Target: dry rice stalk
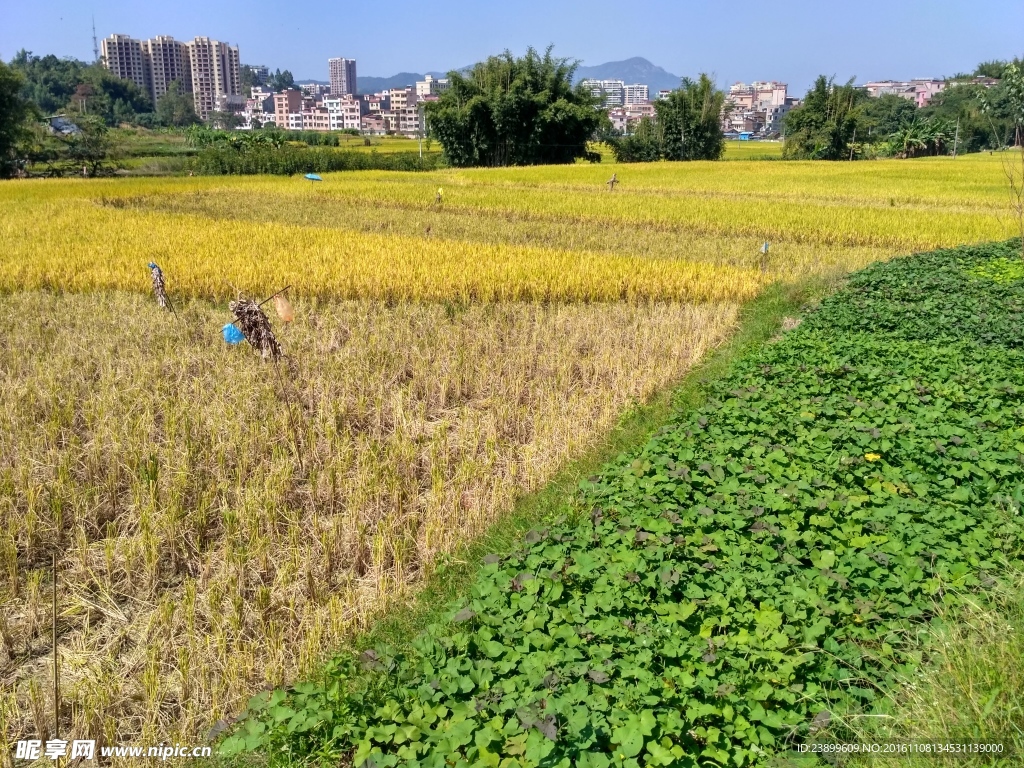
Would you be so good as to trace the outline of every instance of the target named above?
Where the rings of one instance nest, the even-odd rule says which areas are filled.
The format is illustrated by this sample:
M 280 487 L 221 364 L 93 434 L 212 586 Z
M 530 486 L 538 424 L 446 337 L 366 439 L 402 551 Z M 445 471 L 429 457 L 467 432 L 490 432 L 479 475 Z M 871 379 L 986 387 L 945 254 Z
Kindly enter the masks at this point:
M 258 350 L 264 359 L 268 357 L 276 359 L 281 356 L 282 352 L 270 325 L 268 318 L 255 301 L 241 297 L 237 300 L 230 302 L 229 308 L 236 318 L 236 323 L 246 339 L 254 349 Z
M 168 297 L 166 293 L 165 282 L 161 268 L 155 262 L 149 262 L 148 266 L 151 270 L 153 288 L 159 307 L 173 311 Z

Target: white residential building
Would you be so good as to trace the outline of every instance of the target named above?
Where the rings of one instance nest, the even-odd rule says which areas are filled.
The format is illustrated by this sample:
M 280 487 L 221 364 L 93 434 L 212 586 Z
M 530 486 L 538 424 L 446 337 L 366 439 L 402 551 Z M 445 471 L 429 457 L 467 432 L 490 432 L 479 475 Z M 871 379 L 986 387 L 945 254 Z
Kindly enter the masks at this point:
M 200 118 L 205 120 L 212 111 L 228 108 L 235 102 L 241 102 L 240 83 L 240 69 L 238 48 L 206 37 L 197 37 L 187 44 L 191 61 L 193 94 L 196 111 Z
M 324 99 L 323 106 L 328 111 L 330 122 L 330 130 L 347 130 L 352 129 L 361 130 L 361 103 L 358 99 L 351 97 L 335 97 Z
M 417 81 L 415 87 L 417 97 L 424 97 L 430 95 L 437 95 L 447 90 L 450 84 L 447 78 L 436 79 L 432 76 L 428 74 L 423 81 Z
M 624 106 L 628 106 L 641 104 L 649 101 L 649 87 L 645 84 L 628 84 L 623 87 L 624 99 Z
M 318 83 L 303 83 L 298 85 L 304 96 L 319 99 L 330 94 L 330 86 Z
M 625 106 L 625 83 L 621 80 L 605 80 L 585 79 L 581 83 L 594 97 L 600 99 L 603 107 Z
M 612 107 L 608 112 L 613 128 L 621 133 L 630 133 L 635 125 L 644 118 L 655 119 L 656 113 L 653 103 L 648 102 L 624 107 Z
M 247 67 L 248 67 L 252 74 L 253 83 L 258 86 L 265 85 L 268 81 L 270 77 L 269 67 L 263 65 L 241 65 Z
M 725 102 L 722 117 L 723 130 L 739 133 L 773 134 L 781 132 L 783 116 L 792 108 L 794 100 L 787 97 L 787 84 L 775 81 L 755 81 L 751 83 L 736 83 L 730 86 Z

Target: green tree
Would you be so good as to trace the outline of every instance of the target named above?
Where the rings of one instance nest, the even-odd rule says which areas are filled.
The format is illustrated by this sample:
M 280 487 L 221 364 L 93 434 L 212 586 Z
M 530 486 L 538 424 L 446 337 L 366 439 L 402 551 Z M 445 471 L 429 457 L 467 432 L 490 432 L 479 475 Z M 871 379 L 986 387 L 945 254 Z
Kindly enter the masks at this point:
M 1018 64 L 1016 61 L 1005 67 L 1000 85 L 1004 103 L 1003 113 L 1010 123 L 1014 146 L 1021 147 L 1024 151 L 1024 64 Z M 984 108 L 986 112 L 994 108 L 987 98 L 984 102 Z
M 64 146 L 60 157 L 75 169 L 84 168 L 89 176 L 96 176 L 104 171 L 113 147 L 106 123 L 100 115 L 81 115 L 74 117 L 74 122 L 80 131 L 63 136 L 58 135 L 57 140 Z
M 195 112 L 193 98 L 188 94 L 183 92 L 178 81 L 172 81 L 168 86 L 167 92 L 159 100 L 156 111 L 157 119 L 162 125 L 170 127 L 185 127 L 197 124 L 201 122 Z
M 292 73 L 288 70 L 283 71 L 278 68 L 275 72 L 269 79 L 268 84 L 271 89 L 275 91 L 282 91 L 287 89 L 296 87 Z
M 974 72 L 974 76 L 979 77 L 986 77 L 998 79 L 1002 78 L 1004 72 L 1009 62 L 1002 60 L 992 60 L 979 63 Z
M 843 85 L 837 85 L 833 79 L 819 76 L 814 85 L 808 92 L 802 105 L 788 113 L 784 119 L 785 137 L 783 156 L 789 159 L 813 159 L 842 160 L 851 158 L 851 146 L 855 139 L 860 112 L 859 105 L 870 97 L 863 90 L 855 88 L 852 79 Z
M 238 114 L 232 112 L 212 111 L 207 120 L 207 126 L 217 129 L 230 130 L 234 129 L 243 124 L 243 118 Z
M 36 122 L 26 143 L 25 158 L 38 168 L 44 166 L 47 174 L 56 176 L 79 175 L 97 176 L 110 171 L 110 163 L 116 158 L 117 150 L 105 121 L 98 115 L 77 114 L 66 118 L 67 122 L 74 126 L 75 130 L 64 133 L 51 131 L 47 122 Z
M 1006 151 L 1000 153 L 1004 172 L 1008 185 L 1011 210 L 1018 224 L 1021 252 L 1024 259 L 1024 62 L 1015 61 L 1004 68 L 1000 84 L 1003 112 L 1010 124 L 1009 134 L 1014 145 L 1014 150 L 1001 146 Z M 995 106 L 986 93 L 982 99 L 984 112 L 989 113 Z
M 594 100 L 586 90 L 572 85 L 576 64 L 553 56 L 551 46 L 541 56 L 531 47 L 523 57 L 516 58 L 508 51 L 475 65 L 469 73 L 449 72 L 450 86 L 437 101 L 426 104 L 426 114 L 432 135 L 441 143 L 446 161 L 455 167 L 521 165 L 549 163 L 570 163 L 588 154 L 587 145 L 601 122 L 601 115 Z
M 914 101 L 895 94 L 885 94 L 879 97 L 866 99 L 862 103 L 858 123 L 857 134 L 867 140 L 879 140 L 891 135 L 915 120 L 917 116 L 918 109 Z
M 723 155 L 725 146 L 721 122 L 725 101 L 725 94 L 717 88 L 707 74 L 702 73 L 697 80 L 683 78 L 680 88 L 671 92 L 668 97 L 655 103 L 656 116 L 662 137 L 662 156 L 669 160 L 717 160 Z
M 660 160 L 663 155 L 663 144 L 662 135 L 659 124 L 650 118 L 644 117 L 634 125 L 632 132 L 623 136 L 607 136 L 606 141 L 611 147 L 617 161 L 622 163 L 641 162 L 652 162 Z
M 915 119 L 903 125 L 889 136 L 889 148 L 892 155 L 901 158 L 938 155 L 946 151 L 953 142 L 955 130 L 947 121 L 932 117 L 919 120 Z
M 23 79 L 17 71 L 0 61 L 0 177 L 8 177 L 14 173 L 18 167 L 18 148 L 27 136 L 26 122 L 31 112 L 30 103 L 21 96 Z
M 18 51 L 11 61 L 11 67 L 20 73 L 23 79 L 21 96 L 36 104 L 44 114 L 52 114 L 67 107 L 76 89 L 83 79 L 82 72 L 85 66 L 82 62 L 72 59 L 60 59 L 52 55 L 38 57 L 23 49 Z
M 1011 140 L 1013 124 L 1007 86 L 1001 82 L 992 88 L 970 83 L 951 84 L 932 98 L 927 106 L 920 109 L 920 117 L 927 119 L 941 119 L 954 126 L 959 125 L 959 133 L 957 143 L 958 152 L 975 152 L 999 148 Z
M 152 113 L 153 108 L 148 96 L 134 82 L 117 78 L 99 64 L 89 64 L 73 59 L 59 59 L 52 55 L 38 57 L 25 50 L 20 50 L 10 64 L 23 76 L 22 97 L 37 105 L 42 113 L 48 115 L 68 110 L 101 116 L 109 126 L 124 122 L 137 123 L 140 115 Z
M 256 85 L 253 69 L 249 66 L 243 64 L 240 68 L 240 86 L 241 92 L 244 98 L 249 98 L 251 94 L 251 89 Z

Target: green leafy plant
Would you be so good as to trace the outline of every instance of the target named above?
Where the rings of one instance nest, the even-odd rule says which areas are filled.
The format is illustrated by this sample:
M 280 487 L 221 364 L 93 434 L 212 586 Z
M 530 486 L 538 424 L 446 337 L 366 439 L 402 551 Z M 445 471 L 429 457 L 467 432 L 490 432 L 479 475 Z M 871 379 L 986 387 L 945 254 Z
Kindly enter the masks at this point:
M 258 699 L 224 748 L 367 765 L 618 766 L 754 765 L 849 715 L 870 712 L 883 696 L 922 664 L 921 631 L 945 608 L 997 581 L 1007 562 L 1021 558 L 1024 496 L 1024 363 L 1020 317 L 1024 283 L 978 279 L 974 273 L 1013 255 L 1014 242 L 917 255 L 864 270 L 781 340 L 747 357 L 714 389 L 707 404 L 666 424 L 639 452 L 624 456 L 582 485 L 578 502 L 586 514 L 527 536 L 520 551 L 490 558 L 463 604 L 453 607 L 450 625 L 432 627 L 402 654 L 383 648 L 337 659 L 321 679 Z

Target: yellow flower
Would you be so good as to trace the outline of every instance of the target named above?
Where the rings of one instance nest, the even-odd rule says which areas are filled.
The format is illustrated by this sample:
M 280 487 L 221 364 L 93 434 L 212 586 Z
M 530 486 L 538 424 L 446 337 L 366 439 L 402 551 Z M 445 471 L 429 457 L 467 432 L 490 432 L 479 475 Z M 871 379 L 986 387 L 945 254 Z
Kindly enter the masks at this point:
M 876 453 L 866 453 L 865 458 L 869 461 L 877 461 L 882 457 Z

